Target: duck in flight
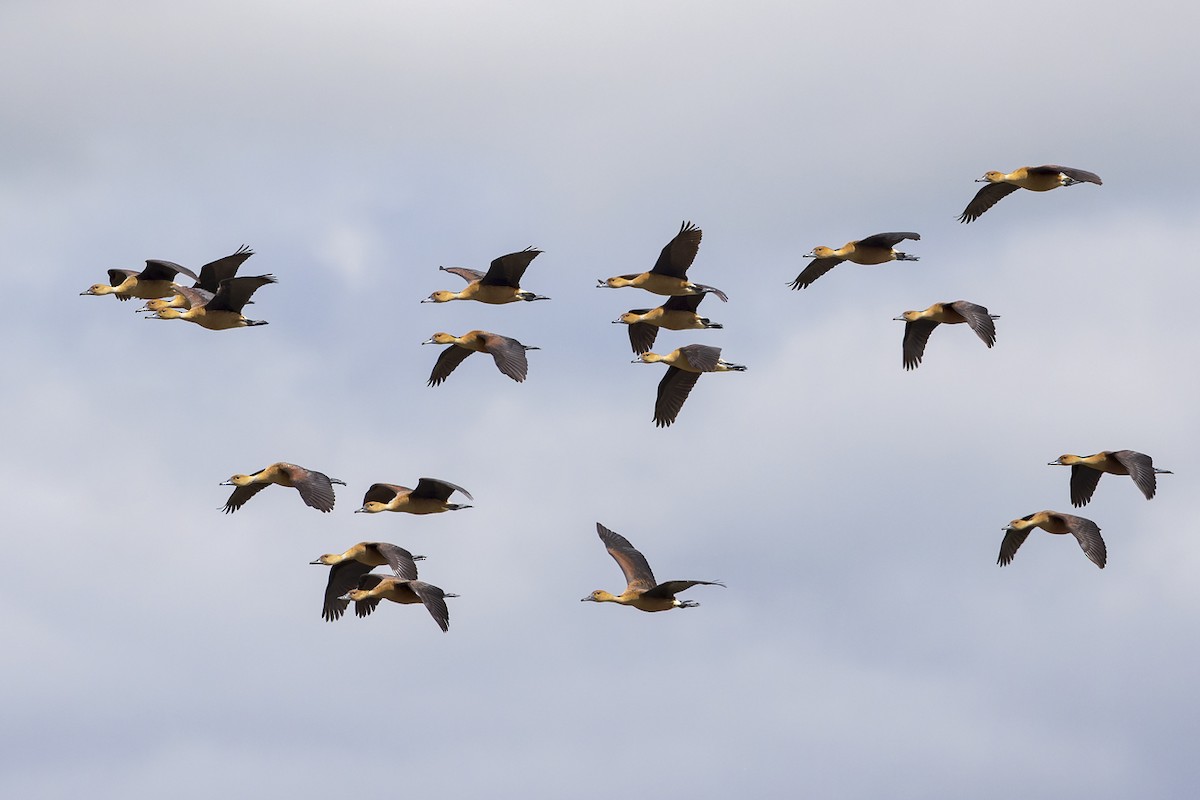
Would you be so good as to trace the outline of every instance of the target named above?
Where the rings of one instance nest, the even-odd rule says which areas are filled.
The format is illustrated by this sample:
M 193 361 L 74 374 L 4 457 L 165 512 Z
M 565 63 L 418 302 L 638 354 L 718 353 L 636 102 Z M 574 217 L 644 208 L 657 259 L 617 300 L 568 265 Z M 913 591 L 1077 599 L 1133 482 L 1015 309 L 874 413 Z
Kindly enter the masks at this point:
M 456 336 L 443 332 L 436 333 L 421 344 L 452 345 L 441 353 L 434 365 L 427 385 L 436 386 L 444 382 L 457 367 L 474 352 L 488 353 L 492 356 L 498 369 L 505 375 L 519 383 L 526 379 L 528 370 L 526 351 L 541 348 L 523 345 L 516 339 L 481 330 L 472 330 L 462 336 Z
M 1004 566 L 1011 563 L 1017 551 L 1034 528 L 1040 528 L 1049 533 L 1056 534 L 1072 534 L 1080 545 L 1088 559 L 1103 569 L 1106 563 L 1106 546 L 1100 534 L 1100 528 L 1091 520 L 1076 516 L 1047 510 L 1038 512 L 1013 521 L 1002 530 L 1006 532 L 1001 545 L 997 564 Z
M 719 581 L 677 580 L 658 583 L 645 557 L 627 539 L 597 522 L 597 531 L 608 552 L 620 567 L 627 582 L 627 588 L 618 596 L 601 589 L 595 590 L 580 601 L 611 602 L 633 607 L 646 612 L 656 612 L 679 608 L 689 608 L 699 606 L 698 602 L 676 599 L 677 594 L 696 585 L 714 585 L 724 587 L 724 583 Z
M 424 560 L 424 556 L 415 556 L 406 549 L 390 543 L 380 542 L 359 542 L 342 553 L 321 555 L 309 564 L 330 566 L 324 600 L 322 616 L 327 621 L 339 620 L 351 601 L 344 596 L 350 591 L 358 587 L 360 579 L 377 566 L 388 566 L 399 579 L 406 580 L 417 580 L 416 560 Z
M 467 287 L 459 292 L 444 290 L 434 292 L 421 303 L 441 303 L 456 300 L 473 300 L 489 304 L 503 304 L 520 301 L 546 300 L 550 298 L 520 289 L 520 282 L 531 261 L 543 251 L 531 247 L 499 257 L 492 261 L 486 273 L 464 267 L 438 267 L 468 281 Z
M 1072 504 L 1076 507 L 1084 506 L 1090 501 L 1102 474 L 1129 475 L 1148 501 L 1156 495 L 1156 474 L 1173 474 L 1168 470 L 1155 468 L 1150 455 L 1130 450 L 1104 451 L 1088 456 L 1064 454 L 1048 464 L 1071 466 L 1070 491 Z
M 711 292 L 727 303 L 728 297 L 724 292 L 714 287 L 691 282 L 687 278 L 687 272 L 696 257 L 702 236 L 702 230 L 690 222 L 684 221 L 679 232 L 662 250 L 654 266 L 647 272 L 622 275 L 599 280 L 597 288 L 612 288 L 633 287 L 640 288 L 655 294 L 670 296 L 700 295 Z
M 220 485 L 236 487 L 222 510 L 226 513 L 232 513 L 238 510 L 251 498 L 270 484 L 296 488 L 305 504 L 322 512 L 330 512 L 336 503 L 332 484 L 346 485 L 344 481 L 329 477 L 322 473 L 285 462 L 277 462 L 250 474 L 236 474 Z
M 1000 316 L 990 314 L 987 308 L 967 301 L 936 303 L 922 311 L 908 311 L 893 319 L 906 321 L 902 350 L 904 370 L 915 369 L 920 365 L 929 336 L 939 324 L 953 324 L 966 323 L 989 348 L 994 346 L 996 335 L 994 321 Z
M 631 345 L 635 354 L 640 354 L 651 350 L 656 339 L 659 327 L 674 330 L 707 329 L 722 329 L 722 325 L 698 315 L 697 308 L 705 294 L 672 296 L 661 305 L 653 309 L 635 309 L 621 315 L 613 324 L 626 324 Z
M 1055 165 L 1044 165 L 1035 167 L 1021 167 L 1009 173 L 989 171 L 976 181 L 988 184 L 979 190 L 958 219 L 963 223 L 973 222 L 1000 200 L 1021 188 L 1038 192 L 1048 191 L 1061 187 L 1085 183 L 1102 184 L 1100 177 L 1090 171 Z
M 747 367 L 720 359 L 721 348 L 698 344 L 691 344 L 662 355 L 651 352 L 643 352 L 633 363 L 664 363 L 670 366 L 658 386 L 654 420 L 657 427 L 667 427 L 673 423 L 701 373 L 711 372 L 746 371 Z
M 473 500 L 469 492 L 461 487 L 443 480 L 422 477 L 414 490 L 404 486 L 375 482 L 364 495 L 363 506 L 354 513 L 404 512 L 421 515 L 458 510 L 473 507 L 469 505 L 449 503 L 449 497 L 456 491 Z
M 863 265 L 876 265 L 896 261 L 918 261 L 919 257 L 895 250 L 895 246 L 905 240 L 920 240 L 920 234 L 913 232 L 886 232 L 872 235 L 860 240 L 851 241 L 836 249 L 823 246 L 815 247 L 806 257 L 814 258 L 790 285 L 794 289 L 804 289 L 842 262 L 847 261 Z

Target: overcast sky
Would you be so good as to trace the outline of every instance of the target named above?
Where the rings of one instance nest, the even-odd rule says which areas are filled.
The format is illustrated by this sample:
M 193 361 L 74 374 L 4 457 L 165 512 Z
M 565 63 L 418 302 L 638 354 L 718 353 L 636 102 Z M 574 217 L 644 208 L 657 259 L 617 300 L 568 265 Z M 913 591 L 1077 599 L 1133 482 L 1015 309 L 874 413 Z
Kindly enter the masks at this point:
M 210 2 L 189 4 L 8 1 L 0 9 L 0 218 L 10 291 L 0 484 L 5 495 L 0 795 L 7 797 L 326 797 L 391 789 L 440 797 L 609 798 L 622 796 L 901 798 L 1185 797 L 1197 787 L 1200 531 L 1190 454 L 1197 446 L 1197 332 L 1189 308 L 1200 286 L 1186 243 L 1200 225 L 1196 9 L 1175 3 L 1014 2 L 990 10 L 949 2 L 550 3 Z M 705 232 L 690 277 L 729 293 L 699 307 L 724 330 L 659 333 L 659 352 L 696 341 L 717 346 L 748 372 L 702 376 L 672 428 L 652 424 L 660 365 L 636 365 L 618 314 L 662 300 L 636 289 L 595 289 L 596 279 L 648 269 L 685 218 Z M 196 268 L 245 244 L 256 250 L 241 274 L 276 274 L 249 308 L 269 326 L 220 332 L 144 319 L 113 298 L 77 296 L 111 269 L 162 257 Z M 420 577 L 455 594 L 445 635 L 421 608 L 384 603 L 370 618 L 320 619 L 326 571 L 307 562 L 365 539 L 394 542 L 425 556 Z M 1152 503 L 1125 477 L 1105 476 L 1083 514 L 1102 527 L 1110 562 L 1098 571 L 1072 539 L 1034 531 L 1008 568 L 995 565 L 1004 524 L 1043 508 L 1070 512 L 1067 469 L 1045 465 L 1060 454 L 1124 448 L 1148 452 L 1166 470 Z M 687 591 L 701 608 L 653 614 L 578 599 L 625 583 L 594 531 L 599 520 L 645 553 L 659 579 L 724 580 Z M 419 305 L 431 291 L 464 285 L 438 265 L 474 266 L 531 245 L 542 249 L 522 283 L 549 303 Z M 1011 195 L 969 226 L 956 222 L 984 171 L 1050 162 L 1098 172 L 1105 185 Z M 517 385 L 476 354 L 436 389 L 425 385 L 439 349 L 420 342 L 479 327 L 532 344 L 528 381 Z M 277 486 L 228 516 L 221 481 L 284 459 L 347 481 L 327 516 Z M 802 292 L 788 289 L 810 251 L 883 231 L 920 231 L 916 263 L 839 267 Z M 918 370 L 902 370 L 900 312 L 961 298 L 1001 315 L 992 351 L 961 325 L 936 329 Z M 412 485 L 421 475 L 451 480 L 474 493 L 474 509 L 426 517 L 353 514 L 373 481 Z

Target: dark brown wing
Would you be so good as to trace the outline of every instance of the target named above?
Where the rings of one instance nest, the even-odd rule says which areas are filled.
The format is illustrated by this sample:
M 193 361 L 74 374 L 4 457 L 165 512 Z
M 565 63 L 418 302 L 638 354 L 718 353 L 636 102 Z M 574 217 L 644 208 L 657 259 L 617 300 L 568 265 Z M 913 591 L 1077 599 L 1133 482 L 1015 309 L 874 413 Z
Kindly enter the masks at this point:
M 492 261 L 487 272 L 483 277 L 481 283 L 487 285 L 519 287 L 520 281 L 524 273 L 533 259 L 543 251 L 530 247 L 524 250 L 499 257 Z
M 1110 456 L 1126 468 L 1134 482 L 1148 500 L 1154 498 L 1156 491 L 1156 479 L 1151 456 L 1131 450 L 1119 450 L 1111 452 Z
M 484 276 L 484 272 L 464 267 L 448 267 L 442 266 L 438 269 L 457 275 L 467 281 L 468 283 L 481 280 Z
M 417 487 L 413 491 L 411 497 L 433 498 L 445 502 L 456 491 L 461 493 L 468 499 L 474 500 L 470 493 L 461 487 L 443 480 L 424 477 L 419 480 Z
M 990 183 L 980 189 L 959 217 L 959 221 L 963 223 L 969 223 L 977 219 L 1001 199 L 1020 188 L 1014 184 L 1004 183 Z
M 996 337 L 994 320 L 985 307 L 966 301 L 956 301 L 946 304 L 962 315 L 969 326 L 984 343 L 990 348 L 995 344 Z
M 304 469 L 302 477 L 293 476 L 294 485 L 305 503 L 309 506 L 326 513 L 332 511 L 335 503 L 335 497 L 331 479 L 325 474 L 311 470 Z
M 872 235 L 858 241 L 857 244 L 864 247 L 881 247 L 891 248 L 905 240 L 920 240 L 920 234 L 913 232 L 886 232 Z
M 681 226 L 680 232 L 663 248 L 657 261 L 649 272 L 677 278 L 685 278 L 688 269 L 693 262 L 698 252 L 702 236 L 702 230 L 686 220 Z
M 651 350 L 656 339 L 659 327 L 650 323 L 639 322 L 628 325 L 630 342 L 634 353 L 639 355 Z
M 333 621 L 342 617 L 350 601 L 343 598 L 349 591 L 357 587 L 360 579 L 363 575 L 371 571 L 372 567 L 357 561 L 346 561 L 331 566 L 325 592 L 322 616 L 326 621 Z
M 522 382 L 527 378 L 528 365 L 525 346 L 515 339 L 497 334 L 488 334 L 483 337 L 487 350 L 493 357 L 497 367 L 502 373 L 517 382 Z
M 444 599 L 446 595 L 440 588 L 419 580 L 413 580 L 408 585 L 421 601 L 443 632 L 448 632 L 449 620 L 448 609 Z
M 438 385 L 445 381 L 448 377 L 473 351 L 457 345 L 451 345 L 443 350 L 436 362 L 426 385 L 433 386 Z
M 387 576 L 377 573 L 368 572 L 360 577 L 357 588 L 361 590 L 370 590 L 376 588 Z M 368 616 L 375 610 L 381 600 L 378 597 L 365 600 L 355 601 L 355 615 L 361 618 Z
M 628 588 L 639 591 L 648 591 L 657 585 L 652 571 L 644 556 L 624 537 L 596 522 L 597 531 L 608 552 L 618 564 L 626 580 Z
M 1105 568 L 1107 554 L 1105 544 L 1100 534 L 1100 528 L 1091 520 L 1073 515 L 1060 513 L 1051 516 L 1061 519 L 1078 541 L 1086 556 L 1101 569 Z
M 129 277 L 138 274 L 138 270 L 120 269 L 108 269 L 107 272 L 109 279 L 110 285 L 114 287 L 118 286 L 122 283 Z
M 654 420 L 657 427 L 666 427 L 671 425 L 675 420 L 701 373 L 686 371 L 670 366 L 658 386 L 655 408 Z
M 1075 464 L 1071 466 L 1070 493 L 1072 505 L 1076 507 L 1082 507 L 1090 501 L 1103 473 L 1081 464 Z
M 239 268 L 255 252 L 243 244 L 235 253 L 213 261 L 202 266 L 194 288 L 201 288 L 213 293 L 217 292 L 221 281 L 235 276 Z
M 266 488 L 269 484 L 261 483 L 236 487 L 228 499 L 223 509 L 224 513 L 233 513 L 239 509 L 251 498 L 259 492 Z
M 1030 530 L 1020 531 L 1011 529 L 1006 532 L 1002 542 L 997 563 L 1001 566 L 1005 566 L 1012 562 L 1016 552 L 1024 542 L 1029 534 Z
M 665 582 L 656 586 L 641 596 L 646 597 L 673 598 L 676 594 L 696 585 L 716 585 L 724 587 L 723 582 L 715 581 L 676 580 Z
M 920 365 L 927 342 L 931 334 L 940 323 L 930 320 L 906 321 L 905 331 L 902 346 L 903 365 L 906 370 L 915 369 Z
M 206 306 L 207 310 L 241 313 L 242 309 L 256 290 L 265 285 L 278 282 L 274 275 L 266 275 L 228 278 L 221 281 L 216 293 Z
M 370 502 L 389 503 L 395 498 L 398 493 L 410 491 L 408 487 L 383 483 L 375 483 L 370 486 L 363 498 L 363 506 Z
M 1055 174 L 1060 173 L 1075 181 L 1082 182 L 1089 182 L 1098 185 L 1103 185 L 1100 177 L 1094 173 L 1084 170 L 1056 165 L 1041 165 L 1043 166 L 1027 168 L 1027 172 L 1031 174 Z
M 706 294 L 698 294 L 694 295 L 683 295 L 673 296 L 667 299 L 661 306 L 664 310 L 672 311 L 671 310 L 695 313 L 700 303 L 704 298 Z
M 720 361 L 721 348 L 709 345 L 691 344 L 678 348 L 680 353 L 684 356 L 692 367 L 703 372 L 715 371 Z
M 139 280 L 161 280 L 172 281 L 177 274 L 184 274 L 196 281 L 197 275 L 190 270 L 176 263 L 163 260 L 152 259 L 146 261 L 146 267 L 138 274 Z
M 394 544 L 382 542 L 377 542 L 371 544 L 387 561 L 388 565 L 396 576 L 404 580 L 417 580 L 417 569 L 414 557 L 410 551 Z M 348 587 L 344 592 L 354 587 Z
M 791 284 L 792 288 L 798 290 L 810 285 L 837 265 L 842 263 L 844 259 L 832 257 L 830 258 L 815 258 L 809 264 L 797 277 Z

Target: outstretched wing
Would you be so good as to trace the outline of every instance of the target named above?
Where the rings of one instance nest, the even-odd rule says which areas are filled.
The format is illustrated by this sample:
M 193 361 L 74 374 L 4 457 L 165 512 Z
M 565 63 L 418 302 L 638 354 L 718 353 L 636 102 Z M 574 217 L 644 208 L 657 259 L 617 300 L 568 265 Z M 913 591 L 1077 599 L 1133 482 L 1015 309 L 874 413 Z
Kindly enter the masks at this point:
M 468 499 L 473 500 L 471 494 L 464 488 L 443 480 L 423 477 L 419 481 L 411 496 L 437 499 L 444 502 L 456 491 L 462 494 Z
M 418 574 L 415 559 L 411 552 L 404 548 L 394 544 L 382 542 L 374 543 L 374 547 L 386 560 L 388 565 L 397 577 L 409 581 L 416 580 Z
M 524 250 L 504 255 L 493 260 L 481 281 L 482 285 L 493 285 L 515 287 L 519 287 L 520 281 L 524 273 L 533 259 L 543 251 L 530 247 Z
M 797 277 L 791 284 L 792 288 L 797 290 L 807 287 L 845 259 L 831 257 L 829 258 L 815 258 L 809 264 Z
M 969 326 L 984 343 L 990 348 L 994 345 L 996 338 L 994 319 L 989 313 L 987 308 L 967 301 L 957 301 L 947 304 L 963 317 Z
M 598 534 L 609 553 L 621 568 L 629 590 L 648 591 L 654 588 L 656 583 L 653 573 L 645 557 L 624 537 L 597 522 L 596 526 Z
M 445 381 L 448 377 L 473 351 L 457 345 L 451 345 L 443 350 L 436 362 L 426 385 L 433 386 L 438 385 Z
M 1005 566 L 1011 563 L 1017 551 L 1026 539 L 1030 530 L 1020 531 L 1013 529 L 1009 529 L 1003 538 L 997 563 L 1001 566 Z
M 467 281 L 468 283 L 481 280 L 484 276 L 483 272 L 468 268 L 462 267 L 448 267 L 442 266 L 438 269 L 457 275 Z
M 1082 507 L 1090 501 L 1103 473 L 1081 464 L 1071 465 L 1070 492 L 1072 505 L 1076 507 Z
M 408 585 L 421 601 L 443 632 L 448 632 L 449 620 L 448 609 L 444 599 L 446 595 L 440 588 L 418 580 L 413 580 Z
M 1037 167 L 1028 168 L 1027 172 L 1031 174 L 1053 174 L 1060 173 L 1077 182 L 1087 182 L 1099 185 L 1103 185 L 1100 177 L 1094 173 L 1084 170 L 1056 165 L 1044 165 Z
M 240 313 L 245 305 L 256 290 L 265 285 L 278 282 L 274 275 L 265 275 L 227 278 L 221 281 L 213 298 L 206 306 L 206 310 L 225 311 Z
M 212 293 L 216 293 L 222 280 L 234 277 L 240 267 L 255 252 L 243 244 L 239 249 L 232 254 L 208 263 L 202 266 L 194 288 L 201 288 Z
M 373 568 L 358 561 L 344 561 L 331 567 L 325 592 L 322 616 L 326 621 L 333 621 L 342 617 L 349 604 L 350 600 L 344 597 L 349 591 L 357 587 L 361 577 Z
M 486 344 L 487 350 L 493 357 L 497 367 L 502 373 L 517 382 L 522 382 L 527 378 L 528 366 L 525 346 L 515 339 L 497 334 L 488 334 L 484 337 Z
M 1111 456 L 1126 468 L 1135 484 L 1142 492 L 1147 499 L 1152 499 L 1156 492 L 1156 479 L 1151 456 L 1131 450 L 1112 451 Z
M 724 587 L 724 583 L 717 581 L 679 580 L 665 582 L 656 586 L 641 596 L 645 597 L 671 598 L 675 595 L 695 585 L 716 585 Z
M 698 252 L 702 236 L 702 230 L 690 222 L 685 221 L 681 225 L 680 232 L 663 248 L 657 261 L 649 272 L 681 279 L 686 277 L 687 270 L 693 262 Z
M 407 487 L 383 483 L 375 483 L 370 486 L 364 496 L 363 501 L 364 506 L 370 502 L 388 503 L 394 499 L 398 493 L 411 491 Z
M 870 248 L 872 247 L 891 248 L 905 240 L 920 240 L 920 234 L 913 232 L 886 232 L 872 235 L 858 241 L 857 245 Z
M 1087 557 L 1101 569 L 1105 568 L 1106 560 L 1106 546 L 1100 534 L 1100 528 L 1092 520 L 1068 514 L 1056 514 L 1068 528 L 1070 532 L 1074 535 Z
M 673 423 L 699 377 L 701 373 L 686 371 L 670 366 L 658 386 L 654 418 L 657 427 L 668 427 Z
M 239 509 L 251 498 L 259 492 L 266 488 L 268 484 L 259 483 L 236 487 L 222 510 L 226 513 L 233 513 Z
M 934 329 L 938 326 L 939 322 L 928 320 L 906 321 L 905 331 L 902 346 L 903 365 L 905 370 L 914 369 L 920 365 L 927 342 Z
M 1006 183 L 989 183 L 980 189 L 967 206 L 963 213 L 958 218 L 960 222 L 969 223 L 977 219 L 1000 200 L 1018 189 L 1018 185 Z
M 196 281 L 197 275 L 190 270 L 176 263 L 163 260 L 152 259 L 146 261 L 146 267 L 138 274 L 139 280 L 159 280 L 172 281 L 177 274 L 184 274 Z

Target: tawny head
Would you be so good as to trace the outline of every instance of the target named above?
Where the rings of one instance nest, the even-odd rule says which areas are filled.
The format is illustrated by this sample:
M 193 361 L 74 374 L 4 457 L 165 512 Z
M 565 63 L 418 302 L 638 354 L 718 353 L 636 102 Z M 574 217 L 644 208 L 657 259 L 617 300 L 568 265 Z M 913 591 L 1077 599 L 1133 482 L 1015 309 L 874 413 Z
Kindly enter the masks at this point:
M 1013 520 L 1001 530 L 1010 531 L 1024 531 L 1036 526 L 1033 519 L 1037 514 L 1030 514 L 1018 519 Z
M 434 291 L 427 299 L 420 301 L 423 303 L 442 303 L 458 299 L 457 293 L 446 290 Z
M 987 172 L 979 179 L 975 182 L 983 182 L 996 183 L 1003 182 L 1007 174 L 999 171 L 992 170 Z
M 141 310 L 153 312 L 168 308 L 177 307 L 174 302 L 174 298 L 168 299 L 152 299 L 147 301 Z
M 620 288 L 632 285 L 630 279 L 618 276 L 599 281 L 597 288 Z
M 915 321 L 919 319 L 921 312 L 913 310 L 902 312 L 902 315 L 892 319 L 902 321 Z
M 581 602 L 585 601 L 602 602 L 610 601 L 614 599 L 614 596 L 610 593 L 601 589 L 597 589 L 584 598 L 581 598 Z
M 421 343 L 424 344 L 434 344 L 441 345 L 452 344 L 457 341 L 457 337 L 445 332 L 437 332 L 431 336 L 431 338 Z
M 828 258 L 834 256 L 834 250 L 826 246 L 818 246 L 813 248 L 811 252 L 806 255 L 806 257 L 821 258 Z
M 386 510 L 386 504 L 376 501 L 371 501 L 366 503 L 354 513 L 378 513 Z
M 634 324 L 640 322 L 643 316 L 630 311 L 622 314 L 618 319 L 613 321 L 614 324 L 620 323 L 625 324 Z
M 347 593 L 344 597 L 354 601 L 360 601 L 366 599 L 370 596 L 370 592 L 368 590 L 354 589 Z
M 254 481 L 251 476 L 243 474 L 233 474 L 229 480 L 220 484 L 221 485 L 244 486 L 250 485 Z
M 94 284 L 85 291 L 80 293 L 81 296 L 86 295 L 105 295 L 113 292 L 114 288 L 111 286 L 104 284 Z
M 153 316 L 146 318 L 151 319 L 155 318 L 167 320 L 172 319 L 178 319 L 183 318 L 185 312 L 176 308 L 164 307 L 154 311 Z
M 1071 454 L 1063 454 L 1053 461 L 1047 463 L 1050 465 L 1071 465 L 1080 461 L 1081 459 L 1079 456 Z
M 664 356 L 653 352 L 646 352 L 638 355 L 631 363 L 656 363 L 664 360 Z
M 324 565 L 331 566 L 341 562 L 341 554 L 324 554 L 309 563 L 313 565 Z

